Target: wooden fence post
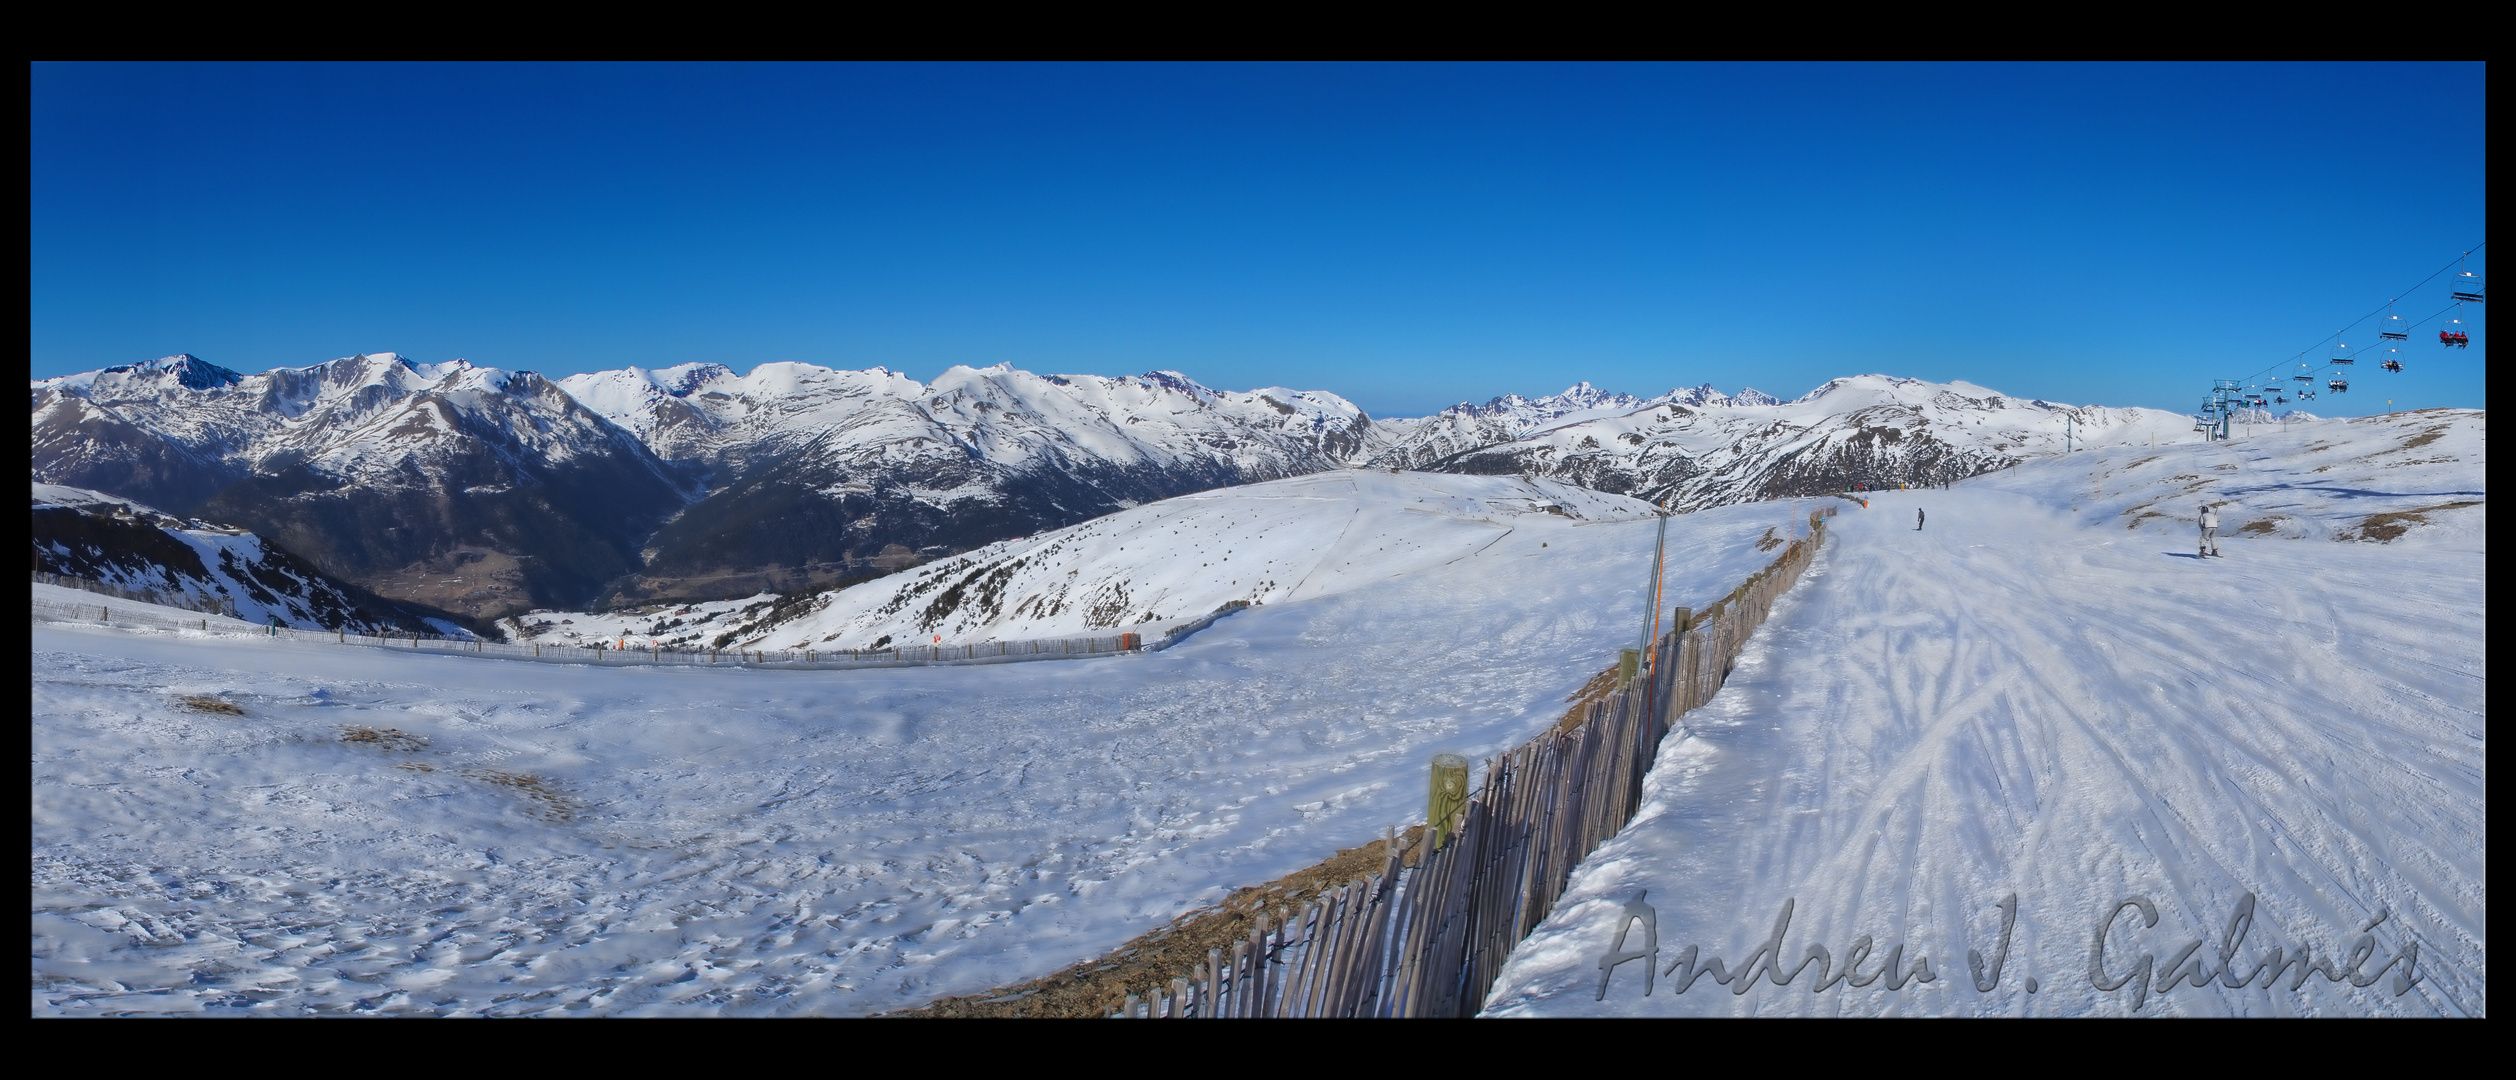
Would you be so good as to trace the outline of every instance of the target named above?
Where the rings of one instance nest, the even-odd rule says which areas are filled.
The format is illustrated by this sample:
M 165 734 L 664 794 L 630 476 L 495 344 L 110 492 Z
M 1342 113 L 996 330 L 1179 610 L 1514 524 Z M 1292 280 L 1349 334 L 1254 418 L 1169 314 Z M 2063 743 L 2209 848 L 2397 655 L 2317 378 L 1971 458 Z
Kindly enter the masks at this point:
M 1444 753 L 1432 757 L 1427 814 L 1427 851 L 1439 850 L 1450 831 L 1452 821 L 1466 801 L 1469 763 L 1463 756 Z
M 1224 984 L 1222 974 L 1222 954 L 1220 948 L 1209 948 L 1207 955 L 1207 969 L 1205 975 L 1205 990 L 1200 1002 L 1200 1018 L 1220 1018 L 1218 1007 L 1220 993 Z

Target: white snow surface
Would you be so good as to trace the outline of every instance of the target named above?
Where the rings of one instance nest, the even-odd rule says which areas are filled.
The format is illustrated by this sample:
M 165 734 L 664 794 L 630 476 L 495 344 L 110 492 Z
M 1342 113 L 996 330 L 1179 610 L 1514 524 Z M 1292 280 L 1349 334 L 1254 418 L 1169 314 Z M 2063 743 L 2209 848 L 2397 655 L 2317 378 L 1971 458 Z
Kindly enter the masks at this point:
M 1518 513 L 1501 525 L 1405 506 L 1392 513 L 1391 573 L 1237 612 L 1163 653 L 1002 666 L 821 671 L 581 668 L 249 638 L 38 623 L 30 636 L 34 1015 L 379 1013 L 759 1015 L 872 1013 L 1042 975 L 1105 950 L 1239 886 L 1265 882 L 1420 816 L 1424 762 L 1436 751 L 1486 755 L 1522 741 L 1560 716 L 1568 694 L 1640 636 L 1653 523 Z M 1800 511 L 1787 503 L 1732 507 L 1676 519 L 1671 528 L 1671 602 L 1705 604 L 1769 559 L 1751 541 Z M 1461 502 L 1502 500 L 1489 477 L 1404 477 Z M 216 694 L 248 710 L 242 719 L 177 708 L 186 694 Z M 400 732 L 383 742 L 343 741 L 350 728 Z
M 1749 646 L 1724 689 L 1663 744 L 1636 820 L 1579 867 L 1554 914 L 1514 954 L 1486 1003 L 1488 1015 L 2486 1015 L 2486 511 L 2483 413 L 2440 410 L 2339 422 L 2337 419 L 2215 444 L 2060 455 L 1935 491 L 1879 493 L 1868 510 L 1846 509 L 1833 541 Z M 1639 891 L 1657 914 L 1659 965 L 1721 957 L 1734 975 L 1791 912 L 1777 957 L 1789 976 L 1820 946 L 1841 975 L 1857 940 L 1875 940 L 1856 978 L 1879 975 L 1888 948 L 1926 959 L 1934 979 L 1827 986 L 1815 967 L 1781 986 L 1773 967 L 1725 986 L 1707 977 L 1680 995 L 1664 973 L 1646 995 L 1641 960 L 1618 968 L 1600 1001 L 1600 967 L 1622 905 Z M 2372 950 L 2365 988 L 2318 976 L 2267 988 L 2254 977 L 2268 952 L 2299 949 L 2343 969 L 2364 932 Z M 2154 984 L 2099 990 L 2090 971 L 2099 928 L 2126 898 L 2145 898 L 2157 923 L 2122 912 L 2104 939 L 2109 983 L 2154 960 Z M 1996 985 L 1980 992 L 1966 958 L 1997 953 L 2003 897 L 2016 897 L 2011 951 Z M 2228 980 L 2255 985 L 2194 987 L 2195 967 L 2221 973 L 2233 918 L 2254 897 Z M 2194 558 L 2197 509 L 2221 503 L 2224 559 Z M 2372 976 L 2413 943 L 2419 980 L 2397 995 L 2399 965 Z M 2421 511 L 2386 543 L 2368 517 Z
M 739 599 L 650 605 L 599 612 L 540 610 L 500 621 L 511 640 L 573 646 L 606 643 L 619 648 L 659 648 L 675 650 L 693 650 L 711 647 L 716 637 L 745 623 L 743 618 L 775 604 L 779 594 L 763 593 Z
M 1151 634 L 1216 611 L 1231 600 L 1274 605 L 1323 597 L 1449 565 L 1501 542 L 1523 527 L 1546 531 L 1571 522 L 1640 521 L 1656 513 L 1646 503 L 1547 481 L 1369 470 L 1340 470 L 1172 498 L 1023 539 L 1000 543 L 834 593 L 810 614 L 744 642 L 772 648 L 867 648 L 893 644 L 959 644 L 1093 635 L 1130 630 Z

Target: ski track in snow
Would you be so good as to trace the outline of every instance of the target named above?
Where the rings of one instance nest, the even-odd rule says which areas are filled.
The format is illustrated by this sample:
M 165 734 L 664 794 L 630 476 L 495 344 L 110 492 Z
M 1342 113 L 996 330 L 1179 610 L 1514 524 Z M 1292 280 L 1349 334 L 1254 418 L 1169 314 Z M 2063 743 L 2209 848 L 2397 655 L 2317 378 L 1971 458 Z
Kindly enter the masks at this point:
M 1488 999 L 1488 1015 L 2123 1015 L 2134 1011 L 2134 990 L 2097 991 L 2088 972 L 2098 925 L 2122 898 L 2146 895 L 2161 916 L 2152 930 L 2128 912 L 2108 939 L 2108 971 L 2120 977 L 2148 952 L 2163 966 L 2190 941 L 2209 969 L 2242 895 L 2259 898 L 2236 971 L 2248 972 L 2275 946 L 2341 959 L 2380 912 L 2374 968 L 2416 939 L 2421 983 L 2397 998 L 2391 977 L 2364 989 L 2312 977 L 2302 990 L 2181 986 L 2146 998 L 2141 1015 L 2486 1015 L 2486 571 L 2477 515 L 2430 544 L 2225 539 L 2225 560 L 2194 560 L 2189 535 L 2087 521 L 2045 491 L 2089 488 L 2060 464 L 2040 463 L 1948 491 L 1887 492 L 1835 519 L 1833 542 L 1748 648 L 1727 686 L 1664 745 L 1635 823 L 1583 862 L 1559 908 L 1516 952 Z M 1935 982 L 1812 990 L 1816 975 L 1736 992 L 1708 978 L 1677 995 L 1664 974 L 1646 997 L 1640 961 L 1619 967 L 1604 1002 L 1595 997 L 1620 904 L 1640 888 L 1656 911 L 1662 969 L 1691 944 L 1735 967 L 1767 939 L 1786 899 L 1796 903 L 1779 961 L 1786 974 L 1819 944 L 1839 962 L 1857 937 L 1927 956 Z M 1996 950 L 2002 897 L 2015 893 L 2019 911 L 2007 969 L 1993 992 L 1975 990 L 1966 952 Z M 2477 430 L 2464 483 L 2481 488 Z
M 32 634 L 34 1015 L 119 1015 L 145 1012 L 706 1015 L 867 1014 L 1033 977 L 1100 953 L 1236 886 L 1262 883 L 1421 815 L 1423 762 L 1434 752 L 1493 754 L 1560 716 L 1566 695 L 1638 634 L 1653 526 L 1528 514 L 1488 545 L 1494 525 L 1420 515 L 1427 545 L 1467 528 L 1484 548 L 1348 591 L 1238 612 L 1161 654 L 1020 665 L 823 672 L 577 668 L 252 639 L 36 624 Z M 1673 602 L 1707 602 L 1768 559 L 1750 541 L 1794 512 L 1785 502 L 1690 515 L 1672 534 Z M 416 751 L 341 741 L 347 728 L 391 729 L 428 741 Z M 185 694 L 223 695 L 252 714 L 242 719 L 177 708 Z

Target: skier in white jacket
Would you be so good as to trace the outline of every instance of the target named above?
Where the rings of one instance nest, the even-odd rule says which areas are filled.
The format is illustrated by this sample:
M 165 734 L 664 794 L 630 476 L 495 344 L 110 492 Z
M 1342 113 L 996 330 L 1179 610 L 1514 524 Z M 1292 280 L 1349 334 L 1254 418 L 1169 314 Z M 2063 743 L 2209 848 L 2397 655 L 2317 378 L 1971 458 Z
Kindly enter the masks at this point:
M 2206 505 L 2202 511 L 2200 521 L 2201 535 L 2199 557 L 2222 557 L 2216 541 L 2219 519 L 2214 506 Z

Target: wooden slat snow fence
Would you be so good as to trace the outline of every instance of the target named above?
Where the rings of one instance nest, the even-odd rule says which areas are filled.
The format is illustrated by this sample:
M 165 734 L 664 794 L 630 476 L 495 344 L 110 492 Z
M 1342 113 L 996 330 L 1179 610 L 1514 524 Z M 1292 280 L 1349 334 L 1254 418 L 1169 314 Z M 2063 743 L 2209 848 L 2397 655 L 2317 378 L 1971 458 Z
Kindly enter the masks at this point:
M 1810 533 L 1728 595 L 1699 613 L 1676 609 L 1686 621 L 1658 639 L 1647 678 L 1587 703 L 1576 725 L 1556 728 L 1486 763 L 1481 784 L 1458 813 L 1448 842 L 1407 865 L 1392 836 L 1383 872 L 1330 893 L 1297 911 L 1259 918 L 1247 939 L 1209 953 L 1205 965 L 1145 995 L 1130 995 L 1120 1015 L 1131 1017 L 1457 1017 L 1475 1015 L 1512 949 L 1550 913 L 1578 862 L 1632 819 L 1658 745 L 1680 715 L 1713 697 L 1777 597 L 1792 586 L 1823 543 L 1832 507 L 1810 515 Z
M 788 669 L 836 669 L 914 665 L 1011 662 L 1160 651 L 1224 615 L 1251 606 L 1247 601 L 1233 601 L 1198 619 L 1175 627 L 1152 641 L 1135 634 L 853 650 L 819 649 L 723 649 L 603 648 L 592 645 L 513 644 L 423 633 L 350 634 L 345 631 L 213 625 L 208 619 L 186 619 L 124 607 L 35 600 L 33 611 L 53 618 L 139 627 L 209 631 L 333 644 L 416 649 L 537 661 L 613 665 L 735 665 Z M 220 599 L 134 589 L 67 575 L 33 572 L 33 581 L 225 618 L 229 609 Z

